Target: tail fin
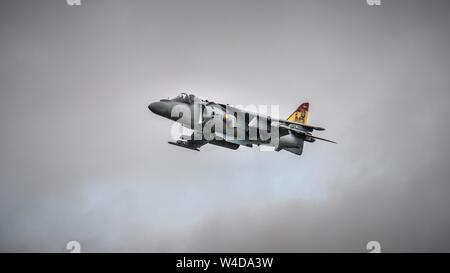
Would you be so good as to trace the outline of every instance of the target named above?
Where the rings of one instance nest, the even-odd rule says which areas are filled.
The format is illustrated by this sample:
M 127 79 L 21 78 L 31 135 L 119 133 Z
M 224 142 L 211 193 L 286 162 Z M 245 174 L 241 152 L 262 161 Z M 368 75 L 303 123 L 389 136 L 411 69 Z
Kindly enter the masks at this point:
M 302 124 L 307 124 L 308 118 L 309 103 L 308 102 L 304 102 L 306 103 L 303 103 L 298 107 L 296 111 L 295 111 L 289 116 L 287 120 L 292 122 L 296 122 Z

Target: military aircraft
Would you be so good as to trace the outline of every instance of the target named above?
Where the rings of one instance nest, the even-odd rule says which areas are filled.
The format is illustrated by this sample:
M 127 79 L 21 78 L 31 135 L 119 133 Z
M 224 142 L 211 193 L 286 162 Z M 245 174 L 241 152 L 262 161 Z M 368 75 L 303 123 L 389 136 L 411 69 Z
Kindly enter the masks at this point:
M 235 150 L 242 146 L 250 147 L 264 145 L 274 147 L 275 151 L 285 150 L 298 155 L 302 155 L 304 142 L 312 142 L 319 140 L 335 143 L 336 142 L 312 135 L 313 130 L 321 131 L 326 130 L 322 127 L 312 126 L 307 124 L 308 119 L 309 103 L 303 103 L 286 119 L 279 119 L 245 110 L 226 104 L 217 103 L 200 98 L 192 94 L 183 93 L 172 99 L 162 99 L 149 105 L 149 110 L 158 115 L 180 123 L 184 127 L 194 131 L 190 136 L 184 135 L 176 142 L 169 141 L 170 144 L 200 152 L 199 148 L 207 144 L 215 145 Z

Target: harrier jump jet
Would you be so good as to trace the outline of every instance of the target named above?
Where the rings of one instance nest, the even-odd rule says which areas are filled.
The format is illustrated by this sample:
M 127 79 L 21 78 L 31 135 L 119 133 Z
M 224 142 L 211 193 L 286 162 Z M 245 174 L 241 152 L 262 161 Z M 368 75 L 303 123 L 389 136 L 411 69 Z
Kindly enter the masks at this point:
M 255 113 L 232 106 L 202 99 L 192 94 L 182 93 L 175 98 L 171 99 L 163 99 L 157 102 L 151 103 L 148 107 L 153 113 L 177 122 L 187 128 L 192 129 L 193 133 L 189 136 L 184 135 L 177 142 L 167 142 L 170 144 L 197 151 L 204 145 L 211 144 L 235 150 L 242 146 L 250 147 L 263 145 L 275 147 L 275 151 L 285 150 L 298 155 L 302 155 L 304 142 L 312 142 L 319 140 L 335 143 L 336 142 L 312 135 L 313 130 L 322 131 L 326 129 L 306 124 L 308 120 L 309 103 L 303 103 L 286 119 L 279 119 Z

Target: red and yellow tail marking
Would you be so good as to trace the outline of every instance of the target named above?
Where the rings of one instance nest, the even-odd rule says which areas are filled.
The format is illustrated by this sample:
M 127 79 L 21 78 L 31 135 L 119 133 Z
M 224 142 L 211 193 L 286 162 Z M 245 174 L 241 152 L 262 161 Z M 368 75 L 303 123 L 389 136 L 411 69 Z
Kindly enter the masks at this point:
M 302 103 L 297 109 L 297 110 L 290 115 L 287 120 L 292 122 L 296 122 L 302 124 L 307 124 L 308 118 L 309 103 Z

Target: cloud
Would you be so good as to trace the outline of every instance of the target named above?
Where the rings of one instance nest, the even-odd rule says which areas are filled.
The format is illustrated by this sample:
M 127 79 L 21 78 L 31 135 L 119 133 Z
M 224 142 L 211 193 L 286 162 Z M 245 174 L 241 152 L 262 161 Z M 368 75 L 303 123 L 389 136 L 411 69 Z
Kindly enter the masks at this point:
M 284 1 L 276 4 L 269 2 L 157 2 L 85 1 L 80 8 L 52 2 L 6 1 L 1 3 L 0 98 L 0 251 L 65 251 L 65 244 L 72 240 L 81 241 L 83 251 L 364 251 L 367 241 L 379 240 L 383 251 L 449 251 L 449 149 L 447 144 L 450 134 L 447 124 L 449 93 L 447 72 L 450 67 L 447 2 L 441 1 L 383 2 L 382 7 L 369 7 L 351 2 Z M 318 142 L 306 145 L 301 158 L 288 153 L 262 152 L 244 147 L 234 151 L 206 145 L 200 154 L 166 145 L 170 137 L 170 122 L 154 115 L 146 108 L 149 103 L 182 91 L 192 92 L 202 97 L 230 104 L 280 104 L 280 116 L 288 116 L 303 100 L 311 102 L 310 122 L 328 128 L 319 135 L 338 141 L 338 145 Z

